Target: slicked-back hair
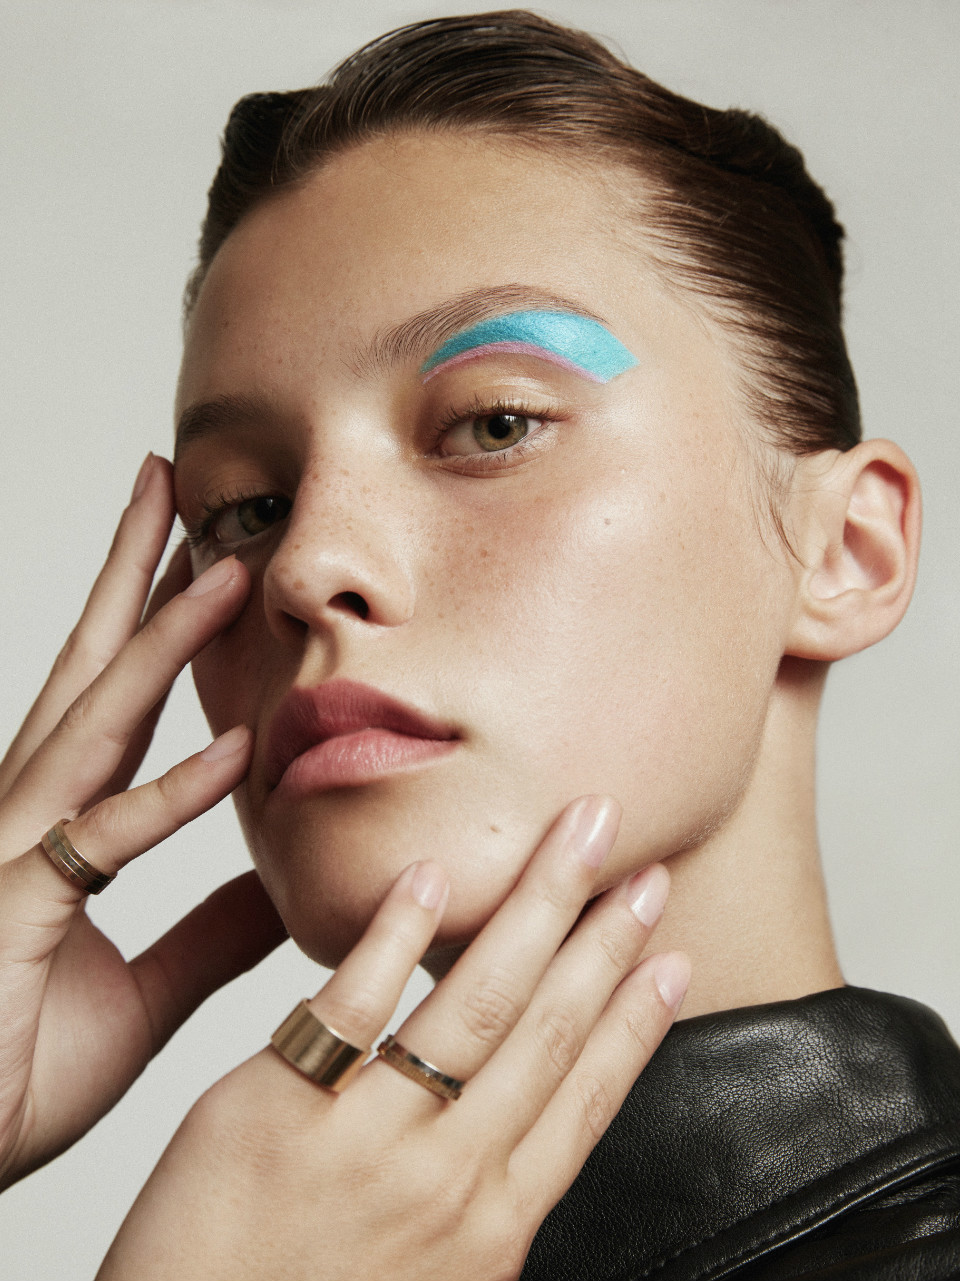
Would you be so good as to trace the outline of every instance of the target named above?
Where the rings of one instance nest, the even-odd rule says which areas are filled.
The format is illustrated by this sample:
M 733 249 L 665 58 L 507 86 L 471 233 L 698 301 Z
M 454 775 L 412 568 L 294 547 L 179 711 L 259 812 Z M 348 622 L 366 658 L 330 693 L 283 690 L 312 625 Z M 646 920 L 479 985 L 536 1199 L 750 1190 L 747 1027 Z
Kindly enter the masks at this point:
M 807 173 L 802 155 L 762 118 L 742 110 L 716 110 L 672 93 L 618 58 L 595 38 L 518 9 L 418 22 L 384 35 L 349 57 L 319 86 L 290 92 L 250 94 L 235 105 L 223 135 L 221 164 L 211 187 L 196 269 L 187 287 L 186 308 L 191 309 L 214 255 L 245 214 L 273 194 L 299 183 L 339 153 L 390 133 L 468 131 L 637 171 L 639 201 L 625 203 L 623 217 L 636 218 L 665 277 L 693 297 L 730 334 L 742 373 L 741 390 L 766 442 L 794 454 L 852 447 L 861 438 L 857 394 L 841 328 L 842 230 L 829 199 Z

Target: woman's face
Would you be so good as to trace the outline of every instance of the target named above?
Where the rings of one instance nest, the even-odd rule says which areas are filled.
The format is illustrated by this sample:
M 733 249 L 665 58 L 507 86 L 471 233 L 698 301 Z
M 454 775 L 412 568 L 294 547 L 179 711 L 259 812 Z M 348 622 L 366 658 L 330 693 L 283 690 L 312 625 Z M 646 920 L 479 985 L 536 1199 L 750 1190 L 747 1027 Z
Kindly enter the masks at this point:
M 462 136 L 410 136 L 373 142 L 340 156 L 302 186 L 256 208 L 232 233 L 212 263 L 190 324 L 178 397 L 184 428 L 175 466 L 179 513 L 198 538 L 195 570 L 234 551 L 252 573 L 253 591 L 241 616 L 193 664 L 200 697 L 216 732 L 243 721 L 257 731 L 253 764 L 236 802 L 257 866 L 296 940 L 317 959 L 333 965 L 357 936 L 401 868 L 431 857 L 448 867 L 453 887 L 439 946 L 465 941 L 490 917 L 562 806 L 581 793 L 612 793 L 625 808 L 621 833 L 603 872 L 608 885 L 651 860 L 699 844 L 728 819 L 748 782 L 791 615 L 790 572 L 775 540 L 763 536 L 746 423 L 736 399 L 730 354 L 712 327 L 661 284 L 644 256 L 642 229 L 629 231 L 620 178 L 544 154 Z M 603 323 L 563 322 L 554 353 L 530 343 L 531 312 L 587 313 Z M 502 326 L 468 333 L 479 321 L 507 317 Z

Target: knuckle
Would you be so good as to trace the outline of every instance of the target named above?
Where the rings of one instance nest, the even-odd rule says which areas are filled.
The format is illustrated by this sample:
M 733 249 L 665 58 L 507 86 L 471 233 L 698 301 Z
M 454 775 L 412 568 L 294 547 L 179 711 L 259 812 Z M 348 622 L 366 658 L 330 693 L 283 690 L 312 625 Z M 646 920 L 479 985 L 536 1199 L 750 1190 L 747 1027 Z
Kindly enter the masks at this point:
M 550 911 L 559 914 L 565 914 L 583 901 L 583 896 L 575 894 L 575 888 L 571 885 L 569 877 L 545 875 L 540 881 L 537 887 L 537 891 L 540 898 Z
M 577 1079 L 577 1090 L 581 1115 L 584 1123 L 596 1144 L 607 1129 L 615 1110 L 607 1088 L 601 1080 L 591 1075 L 583 1075 Z
M 364 1044 L 374 1036 L 384 1020 L 380 997 L 373 988 L 356 988 L 347 998 L 324 992 L 323 1009 L 320 1016 L 325 1024 L 349 1041 Z
M 123 833 L 123 827 L 118 807 L 110 801 L 104 801 L 86 813 L 82 820 L 82 834 L 77 839 L 80 848 L 102 851 L 114 848 Z
M 251 1126 L 248 1094 L 240 1080 L 229 1074 L 208 1089 L 192 1106 L 183 1123 L 184 1134 L 205 1149 L 214 1137 L 217 1154 L 231 1162 L 239 1162 L 256 1173 L 264 1173 L 282 1165 L 287 1158 L 283 1150 L 292 1136 L 281 1126 Z
M 513 989 L 512 977 L 502 971 L 494 971 L 484 976 L 482 981 L 468 992 L 459 1008 L 460 1016 L 470 1035 L 485 1044 L 502 1041 L 520 1018 L 521 1008 L 516 994 Z
M 558 1076 L 565 1077 L 579 1056 L 582 1046 L 578 1023 L 569 1010 L 553 1009 L 542 1016 L 537 1027 L 537 1036 L 543 1050 Z
M 107 666 L 114 656 L 112 651 L 95 643 L 81 624 L 71 631 L 54 663 L 54 671 L 58 673 L 74 668 L 83 672 L 88 680 L 92 680 Z
M 57 728 L 60 733 L 66 736 L 83 736 L 94 734 L 100 741 L 114 744 L 125 749 L 129 742 L 129 733 L 101 723 L 99 719 L 97 701 L 90 687 L 79 694 L 62 715 Z
M 633 939 L 628 939 L 622 931 L 607 925 L 599 929 L 596 936 L 596 945 L 605 960 L 609 962 L 615 973 L 625 973 L 631 966 L 635 958 L 636 947 Z
M 623 1012 L 623 1025 L 630 1042 L 645 1054 L 651 1053 L 657 1041 L 658 1031 L 651 1027 L 650 1019 L 634 1008 L 629 1008 Z
M 183 786 L 182 772 L 180 766 L 175 767 L 156 779 L 154 785 L 156 799 L 162 804 L 164 808 L 175 807 L 178 801 L 182 799 Z

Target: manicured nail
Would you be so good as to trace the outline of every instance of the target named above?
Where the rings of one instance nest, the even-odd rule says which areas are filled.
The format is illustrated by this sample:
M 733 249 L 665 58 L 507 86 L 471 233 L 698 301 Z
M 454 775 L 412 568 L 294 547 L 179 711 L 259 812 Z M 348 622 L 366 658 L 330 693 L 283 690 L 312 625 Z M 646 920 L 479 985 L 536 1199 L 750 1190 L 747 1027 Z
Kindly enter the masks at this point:
M 651 927 L 657 923 L 663 912 L 670 884 L 669 874 L 661 864 L 655 864 L 642 870 L 629 880 L 627 889 L 631 910 L 644 926 Z
M 218 761 L 237 754 L 246 747 L 249 737 L 249 732 L 246 727 L 241 725 L 233 728 L 218 737 L 199 754 L 201 758 L 208 762 Z
M 152 452 L 149 452 L 141 466 L 136 479 L 131 496 L 131 503 L 136 502 L 143 494 L 146 490 L 152 475 L 154 459 Z
M 449 884 L 443 869 L 435 863 L 425 862 L 417 865 L 411 883 L 411 893 L 416 902 L 425 909 L 436 910 L 445 904 L 449 889 Z
M 593 796 L 584 798 L 572 816 L 573 825 L 570 839 L 577 851 L 582 862 L 594 868 L 600 867 L 612 846 L 617 830 L 621 811 L 619 805 L 613 798 Z
M 215 564 L 207 570 L 184 591 L 183 595 L 189 597 L 198 597 L 225 585 L 236 571 L 237 562 L 235 557 L 231 556 Z
M 657 987 L 663 1001 L 668 1008 L 675 1011 L 680 1007 L 689 986 L 691 972 L 689 958 L 683 953 L 666 953 L 656 958 L 654 976 Z

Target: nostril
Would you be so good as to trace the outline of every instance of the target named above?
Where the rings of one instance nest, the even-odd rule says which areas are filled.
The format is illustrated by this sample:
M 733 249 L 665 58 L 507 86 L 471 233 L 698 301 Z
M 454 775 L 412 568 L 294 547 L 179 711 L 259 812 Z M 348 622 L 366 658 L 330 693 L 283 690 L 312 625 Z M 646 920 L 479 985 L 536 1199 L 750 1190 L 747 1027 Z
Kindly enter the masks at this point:
M 329 608 L 356 615 L 363 621 L 369 616 L 369 605 L 360 594 L 351 591 L 347 591 L 338 594 L 329 600 Z

